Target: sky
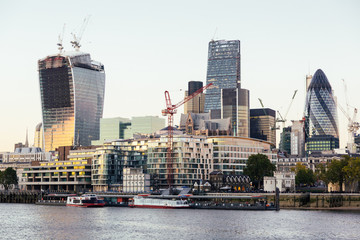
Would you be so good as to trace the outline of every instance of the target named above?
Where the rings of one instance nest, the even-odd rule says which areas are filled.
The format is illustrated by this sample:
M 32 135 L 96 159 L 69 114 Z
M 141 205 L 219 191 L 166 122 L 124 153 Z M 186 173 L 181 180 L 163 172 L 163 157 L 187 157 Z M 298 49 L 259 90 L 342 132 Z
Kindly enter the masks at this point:
M 346 109 L 346 95 L 350 106 L 349 111 L 351 117 L 355 108 L 360 106 L 360 1 L 353 0 L 333 1 L 310 0 L 294 1 L 283 0 L 245 1 L 240 0 L 228 1 L 199 0 L 195 1 L 66 1 L 10 1 L 0 0 L 0 70 L 0 151 L 13 151 L 14 143 L 25 142 L 27 128 L 31 145 L 34 141 L 35 126 L 42 121 L 37 60 L 58 52 L 57 47 L 58 37 L 66 23 L 63 42 L 66 51 L 73 51 L 70 43 L 72 39 L 71 32 L 79 32 L 85 16 L 91 16 L 81 39 L 81 51 L 91 53 L 92 59 L 104 63 L 106 74 L 104 117 L 160 116 L 165 104 L 164 91 L 169 90 L 173 103 L 179 102 L 183 97 L 189 81 L 206 81 L 208 44 L 211 39 L 241 40 L 241 87 L 250 90 L 250 108 L 261 108 L 258 98 L 262 99 L 264 106 L 277 110 L 284 116 L 290 104 L 294 91 L 299 90 L 286 117 L 287 121 L 302 119 L 305 102 L 305 74 L 314 74 L 317 69 L 322 69 L 326 75 L 340 104 Z M 340 146 L 345 146 L 347 139 L 347 118 L 338 108 L 340 131 Z M 343 78 L 347 86 L 347 95 L 344 91 Z M 179 118 L 179 113 L 175 119 L 175 125 Z

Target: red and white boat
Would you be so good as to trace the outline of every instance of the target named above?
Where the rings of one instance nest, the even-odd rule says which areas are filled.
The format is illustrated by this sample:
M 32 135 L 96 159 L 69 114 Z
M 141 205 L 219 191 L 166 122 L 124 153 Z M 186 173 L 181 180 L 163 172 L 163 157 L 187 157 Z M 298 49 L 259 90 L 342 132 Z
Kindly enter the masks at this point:
M 137 195 L 139 196 L 135 196 L 130 202 L 129 205 L 130 207 L 143 208 L 169 208 L 174 209 L 185 208 L 189 208 L 189 204 L 188 204 L 187 200 L 178 199 L 178 200 L 163 199 L 147 197 L 150 195 Z
M 86 195 L 78 196 L 69 196 L 67 199 L 66 206 L 83 207 L 102 207 L 106 204 L 105 203 L 102 199 L 98 198 L 95 194 L 84 194 Z

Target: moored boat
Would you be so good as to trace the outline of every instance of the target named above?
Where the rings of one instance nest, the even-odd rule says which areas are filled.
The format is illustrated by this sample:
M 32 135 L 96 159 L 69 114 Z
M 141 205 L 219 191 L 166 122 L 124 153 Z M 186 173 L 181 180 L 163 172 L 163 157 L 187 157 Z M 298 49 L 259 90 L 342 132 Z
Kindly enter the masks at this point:
M 174 209 L 189 208 L 189 205 L 187 200 L 177 199 L 176 200 L 166 199 L 152 198 L 148 196 L 150 195 L 138 195 L 133 198 L 129 204 L 130 207 L 141 208 L 169 208 Z
M 106 204 L 105 203 L 102 199 L 100 199 L 94 194 L 87 194 L 80 196 L 76 196 L 68 197 L 67 199 L 66 206 L 83 207 L 102 207 Z

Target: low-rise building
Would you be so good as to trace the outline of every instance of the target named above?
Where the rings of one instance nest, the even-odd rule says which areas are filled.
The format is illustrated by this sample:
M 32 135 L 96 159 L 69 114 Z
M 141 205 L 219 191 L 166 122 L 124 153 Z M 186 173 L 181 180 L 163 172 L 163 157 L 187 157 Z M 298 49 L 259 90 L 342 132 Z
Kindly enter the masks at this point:
M 216 137 L 208 137 L 207 141 L 212 144 L 213 165 L 215 171 L 222 171 L 224 175 L 243 175 L 243 170 L 246 166 L 247 160 L 251 155 L 256 154 L 265 154 L 274 165 L 277 161 L 277 154 L 271 150 L 271 143 L 261 140 L 241 137 L 221 136 Z
M 277 189 L 278 187 L 280 192 L 295 192 L 295 172 L 283 172 L 277 171 L 275 172 L 274 173 L 274 177 L 265 176 L 264 179 L 264 191 L 269 192 L 275 192 L 277 186 Z
M 276 164 L 277 166 L 277 170 L 283 172 L 290 172 L 295 169 L 297 164 L 299 163 L 302 165 L 306 166 L 307 169 L 309 165 L 308 163 L 308 159 L 306 158 L 292 157 L 288 157 L 290 158 L 279 158 Z
M 164 136 L 157 139 L 151 139 L 148 143 L 148 149 L 147 170 L 149 174 L 154 174 L 158 176 L 158 183 L 160 188 L 167 188 L 169 185 L 167 180 L 170 173 L 172 176 L 172 187 L 179 188 L 185 186 L 191 188 L 195 180 L 209 180 L 209 174 L 213 171 L 212 144 L 208 142 L 206 136 L 196 136 L 174 135 L 173 140 L 173 151 L 171 160 L 171 164 L 167 162 L 167 146 L 168 138 Z
M 4 163 L 26 162 L 39 161 L 51 161 L 53 156 L 53 152 L 43 152 L 41 148 L 35 147 L 23 147 L 21 148 L 16 148 L 14 152 L 10 152 L 2 153 L 3 164 Z
M 91 160 L 70 160 L 68 161 L 37 162 L 32 162 L 31 166 L 24 168 L 23 173 L 23 177 L 26 179 L 24 185 L 26 186 L 26 190 L 49 191 L 53 191 L 80 192 L 87 191 L 91 190 Z
M 150 175 L 148 174 L 143 173 L 143 169 L 129 168 L 124 168 L 123 171 L 123 192 L 126 193 L 139 193 L 150 192 Z

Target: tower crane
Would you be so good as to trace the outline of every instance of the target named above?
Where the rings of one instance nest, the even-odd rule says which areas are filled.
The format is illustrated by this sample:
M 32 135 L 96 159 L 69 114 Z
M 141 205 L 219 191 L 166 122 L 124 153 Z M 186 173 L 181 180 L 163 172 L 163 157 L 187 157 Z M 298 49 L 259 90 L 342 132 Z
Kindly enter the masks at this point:
M 283 118 L 279 111 L 277 111 L 280 117 L 281 118 L 277 118 L 276 121 L 277 122 L 282 122 L 282 128 L 286 127 L 285 126 L 285 122 L 286 124 L 287 119 L 286 119 L 288 114 L 293 102 L 298 90 L 295 90 L 290 103 L 284 116 Z
M 65 30 L 66 23 L 65 25 L 64 23 L 63 29 L 61 35 L 60 33 L 58 37 L 58 41 L 57 45 L 59 46 L 58 49 L 60 52 L 61 55 L 62 51 L 64 48 L 62 42 L 63 44 L 63 38 Z
M 173 183 L 173 163 L 172 159 L 173 143 L 173 122 L 174 114 L 176 114 L 179 107 L 201 93 L 212 85 L 214 85 L 211 83 L 201 88 L 192 94 L 186 97 L 181 101 L 178 103 L 174 105 L 171 102 L 170 95 L 168 91 L 165 91 L 165 95 L 166 109 L 162 109 L 162 115 L 168 117 L 168 133 L 167 152 L 166 156 L 167 174 L 167 182 L 169 186 L 170 194 L 171 192 L 171 187 Z
M 265 108 L 261 99 L 259 97 L 258 99 L 263 109 L 265 116 L 267 115 L 267 111 L 266 113 Z M 279 129 L 276 125 L 276 120 L 273 127 L 271 127 L 271 130 L 275 130 Z
M 81 46 L 80 43 L 82 36 L 89 21 L 90 17 L 90 15 L 83 20 L 83 23 L 78 33 L 77 34 L 73 33 L 71 33 L 72 35 L 74 40 L 70 42 L 76 51 L 80 51 L 79 50 Z
M 348 120 L 348 138 L 347 147 L 350 153 L 356 153 L 356 145 L 354 141 L 355 136 L 360 127 L 360 123 L 355 121 L 356 119 L 357 112 L 357 108 L 354 108 L 354 111 L 353 116 L 351 119 L 349 112 L 349 106 L 347 92 L 347 87 L 344 79 L 342 79 L 344 86 L 345 97 L 346 99 L 347 111 L 345 111 L 343 107 L 339 104 L 337 104 L 340 109 Z M 331 95 L 333 99 L 334 99 L 332 95 Z

